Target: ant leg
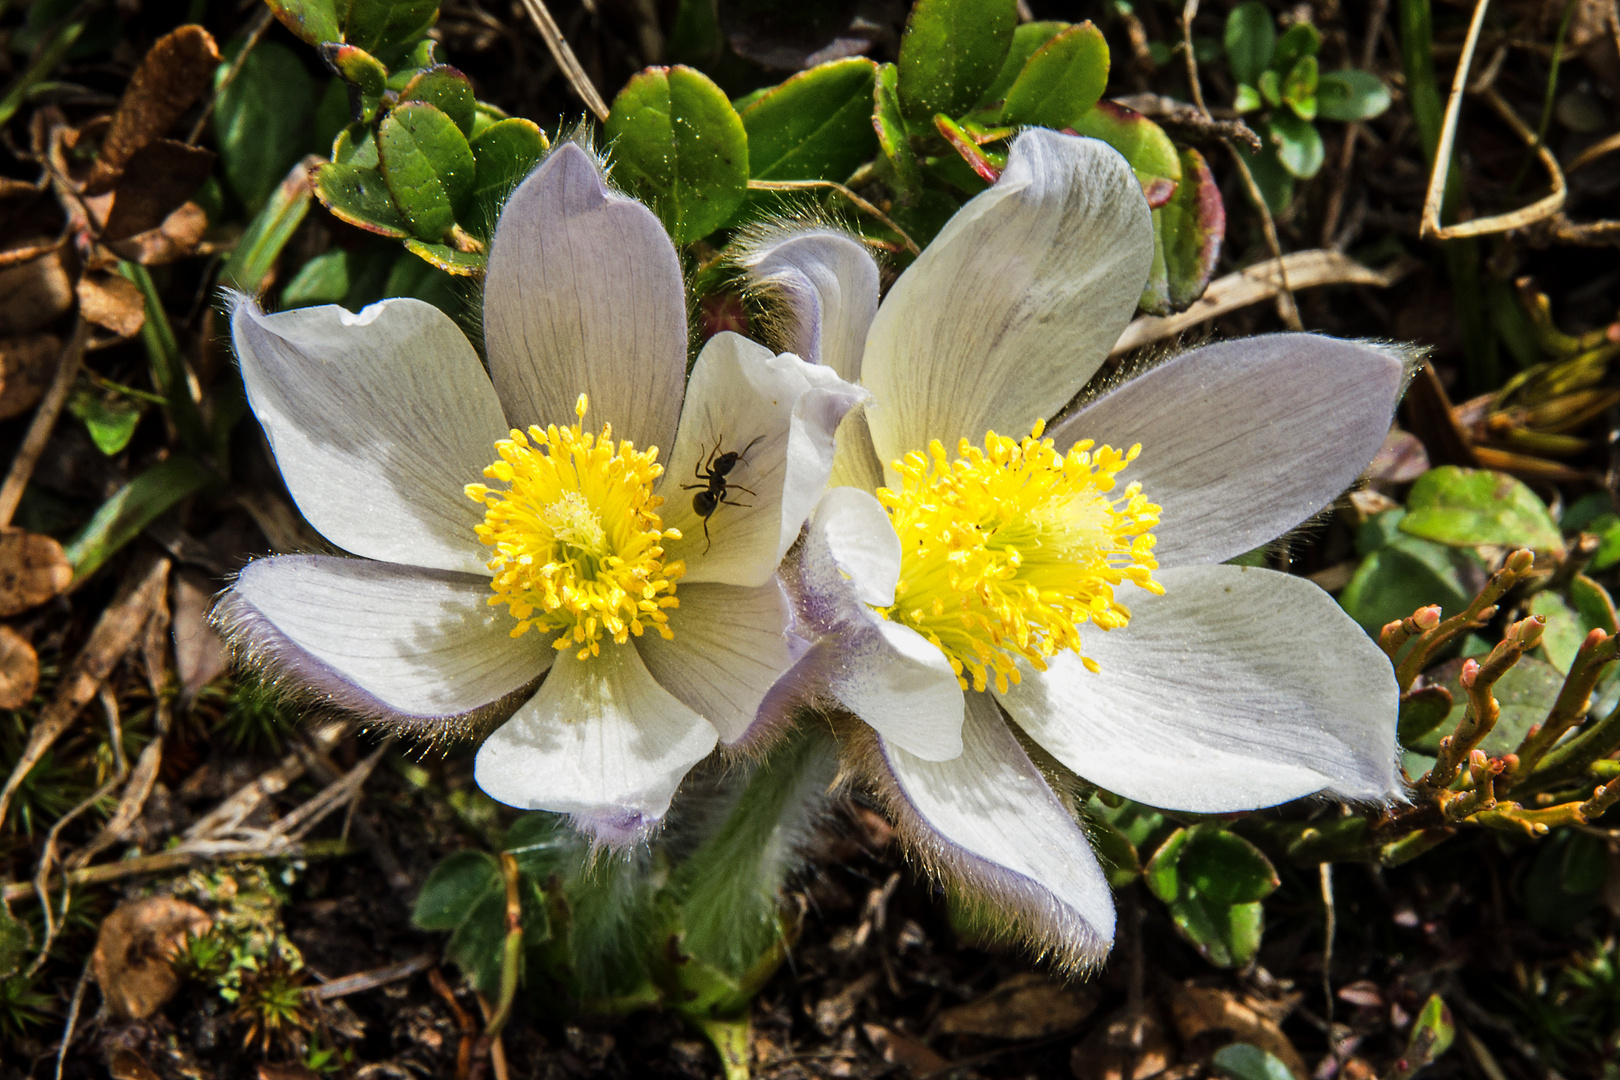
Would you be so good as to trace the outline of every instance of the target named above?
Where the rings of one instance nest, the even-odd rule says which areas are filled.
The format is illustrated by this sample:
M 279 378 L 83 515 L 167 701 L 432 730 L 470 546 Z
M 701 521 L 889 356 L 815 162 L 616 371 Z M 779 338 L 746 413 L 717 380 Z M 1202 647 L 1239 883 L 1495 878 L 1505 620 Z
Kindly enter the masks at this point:
M 728 488 L 734 490 L 740 490 L 758 498 L 757 493 L 747 488 L 735 483 L 728 483 Z
M 706 515 L 703 519 L 703 526 L 706 543 L 704 553 L 707 554 L 712 543 L 709 533 L 709 520 Z

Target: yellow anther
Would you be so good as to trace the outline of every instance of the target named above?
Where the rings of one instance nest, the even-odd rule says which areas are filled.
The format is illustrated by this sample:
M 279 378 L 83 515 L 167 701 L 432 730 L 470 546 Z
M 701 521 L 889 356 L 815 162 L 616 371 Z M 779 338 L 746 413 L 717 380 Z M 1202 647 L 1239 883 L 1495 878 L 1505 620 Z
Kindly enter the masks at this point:
M 628 440 L 615 444 L 607 424 L 599 436 L 583 431 L 581 424 L 588 408 L 588 397 L 581 393 L 574 408 L 579 421 L 567 428 L 530 426 L 527 434 L 515 429 L 495 446 L 498 459 L 483 471 L 486 477 L 510 485 L 503 491 L 478 482 L 466 485 L 465 494 L 486 507 L 484 521 L 475 527 L 480 540 L 494 549 L 491 605 L 505 604 L 517 622 L 510 634 L 516 638 L 534 628 L 552 637 L 556 650 L 576 648 L 579 660 L 599 654 L 604 633 L 619 645 L 653 627 L 664 638 L 673 638 L 664 609 L 678 606 L 675 581 L 685 572 L 683 562 L 663 563 L 662 540 L 679 538 L 677 530 L 663 530 L 653 485 L 662 472 L 656 447 L 638 452 Z
M 879 612 L 922 633 L 946 654 L 964 689 L 984 690 L 993 679 L 1002 692 L 1019 679 L 1018 659 L 1044 671 L 1047 658 L 1064 648 L 1080 654 L 1080 626 L 1088 622 L 1105 631 L 1127 624 L 1131 612 L 1114 597 L 1114 587 L 1127 581 L 1157 595 L 1164 590 L 1150 575 L 1156 567 L 1151 529 L 1158 524 L 1160 507 L 1148 501 L 1135 483 L 1113 498 L 1117 474 L 1140 454 L 1140 445 L 1123 452 L 1085 440 L 1060 455 L 1039 420 L 1020 442 L 987 431 L 982 448 L 961 439 L 953 461 L 937 439 L 929 443 L 927 456 L 913 451 L 892 465 L 902 478 L 899 490 L 878 490 L 902 542 L 902 567 L 894 606 Z M 1097 671 L 1096 662 L 1081 656 L 1087 669 Z

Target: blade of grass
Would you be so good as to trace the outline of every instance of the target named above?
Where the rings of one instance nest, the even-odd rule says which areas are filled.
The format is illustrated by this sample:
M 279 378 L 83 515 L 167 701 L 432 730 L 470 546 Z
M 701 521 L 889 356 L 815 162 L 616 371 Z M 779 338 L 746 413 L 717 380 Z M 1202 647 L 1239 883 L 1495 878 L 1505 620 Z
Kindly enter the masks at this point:
M 92 518 L 63 549 L 74 573 L 71 589 L 86 580 L 114 554 L 134 539 L 155 519 L 184 498 L 199 491 L 215 479 L 215 474 L 193 456 L 179 453 L 143 472 L 117 491 L 100 507 Z
M 144 297 L 146 318 L 140 334 L 148 352 L 153 383 L 166 400 L 169 416 L 187 449 L 197 455 L 206 455 L 213 447 L 198 404 L 192 394 L 191 377 L 173 329 L 151 276 L 144 266 L 130 261 L 119 261 L 119 272 L 136 284 Z

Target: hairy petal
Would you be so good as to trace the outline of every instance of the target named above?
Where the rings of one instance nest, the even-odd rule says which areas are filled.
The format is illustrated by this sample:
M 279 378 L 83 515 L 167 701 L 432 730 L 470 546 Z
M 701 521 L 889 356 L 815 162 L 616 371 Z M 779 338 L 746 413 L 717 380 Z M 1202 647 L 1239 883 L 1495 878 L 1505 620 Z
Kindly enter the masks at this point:
M 665 543 L 666 560 L 682 559 L 688 567 L 683 581 L 758 586 L 770 579 L 819 498 L 832 466 L 834 435 L 844 414 L 866 394 L 822 365 L 812 364 L 790 354 L 778 354 L 739 335 L 725 331 L 709 340 L 695 364 L 675 446 L 659 488 L 664 526 L 679 529 L 683 538 Z M 696 513 L 693 498 L 706 488 L 715 462 L 728 452 L 741 454 L 725 475 L 725 499 L 706 520 Z
M 1399 694 L 1389 659 L 1325 592 L 1305 579 L 1265 569 L 1217 565 L 1159 571 L 1166 595 L 1131 597 L 1132 620 L 1124 629 L 1083 634 L 1083 652 L 1101 666 L 1093 675 L 1069 652 L 1053 657 L 1046 673 L 1030 671 L 999 700 L 1032 738 L 1076 774 L 1108 790 L 1148 805 L 1200 814 L 1256 809 L 1321 792 L 1359 801 L 1398 798 L 1396 727 Z
M 791 603 L 779 580 L 774 578 L 761 587 L 745 587 L 717 584 L 682 584 L 678 591 L 680 606 L 668 612 L 673 641 L 648 633 L 635 641 L 648 670 L 663 687 L 718 729 L 721 743 L 732 745 L 749 735 L 771 690 L 805 653 L 809 644 L 795 633 Z
M 1112 944 L 1114 913 L 1110 888 L 1086 836 L 1009 730 L 989 694 L 969 692 L 961 756 L 946 762 L 924 761 L 881 739 L 874 766 L 877 782 L 906 842 L 936 876 L 953 885 L 1005 937 L 1020 940 L 1069 971 L 1094 967 L 1104 960 Z
M 462 492 L 494 458 L 493 444 L 507 432 L 500 405 L 471 345 L 449 317 L 431 305 L 409 298 L 385 299 L 356 315 L 332 305 L 265 315 L 250 298 L 237 297 L 232 308 L 232 331 L 248 401 L 263 428 L 292 497 L 311 525 L 340 548 L 371 558 L 409 565 L 487 575 L 486 554 L 472 530 L 483 514 Z
M 535 696 L 484 742 L 475 758 L 475 780 L 490 797 L 512 806 L 572 814 L 576 824 L 605 843 L 622 846 L 645 839 L 660 824 L 684 775 L 715 748 L 717 730 L 656 682 L 634 647 L 609 645 L 599 655 L 580 660 L 572 650 L 560 652 L 550 674 Z
M 841 377 L 852 382 L 860 379 L 862 351 L 879 302 L 879 271 L 864 245 L 856 238 L 833 229 L 813 228 L 770 234 L 765 240 L 747 248 L 742 261 L 750 288 L 763 293 L 774 306 L 783 348 L 810 361 L 830 366 Z
M 510 638 L 511 617 L 487 603 L 490 593 L 487 578 L 349 558 L 291 555 L 256 560 L 243 568 L 215 615 L 235 644 L 271 674 L 358 714 L 441 734 L 458 734 L 464 719 L 534 682 L 552 662 L 553 652 L 538 635 Z
M 678 256 L 658 219 L 644 205 L 609 188 L 593 156 L 573 142 L 563 142 L 515 190 L 499 218 L 489 259 L 484 300 L 485 337 L 491 375 L 512 426 L 571 424 L 578 394 L 589 393 L 591 408 L 586 424 L 611 423 L 616 438 L 629 439 L 638 447 L 668 447 L 674 436 L 684 384 L 687 339 L 685 294 Z
M 988 428 L 1016 438 L 1063 407 L 1098 369 L 1134 311 L 1154 256 L 1151 216 L 1138 182 L 1121 154 L 1100 141 L 1031 128 L 1016 140 L 1000 180 L 964 205 L 886 296 L 868 335 L 862 378 L 877 400 L 866 412 L 879 460 L 886 464 L 936 438 L 952 449 L 959 438 L 980 439 Z
M 1123 448 L 1141 442 L 1142 454 L 1124 475 L 1164 509 L 1154 554 L 1163 566 L 1220 562 L 1269 542 L 1327 506 L 1357 478 L 1383 443 L 1404 383 L 1403 360 L 1398 350 L 1311 334 L 1289 333 L 1239 339 L 1190 350 L 1126 383 L 1055 426 L 1050 433 L 1061 450 L 1082 438 Z

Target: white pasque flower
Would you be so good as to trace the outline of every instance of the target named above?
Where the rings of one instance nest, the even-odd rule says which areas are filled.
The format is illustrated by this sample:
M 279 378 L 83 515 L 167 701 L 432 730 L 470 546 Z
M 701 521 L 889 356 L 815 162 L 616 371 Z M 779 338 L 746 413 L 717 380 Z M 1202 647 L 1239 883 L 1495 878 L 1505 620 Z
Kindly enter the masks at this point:
M 840 428 L 833 488 L 816 509 L 797 560 L 800 614 L 825 636 L 811 660 L 827 693 L 865 722 L 861 766 L 884 797 L 914 851 L 937 873 L 991 906 L 1006 927 L 1072 967 L 1098 962 L 1111 946 L 1114 916 L 1109 886 L 1080 825 L 1022 744 L 1025 737 L 1083 780 L 1152 806 L 1207 814 L 1257 808 L 1320 792 L 1363 801 L 1395 797 L 1397 689 L 1387 658 L 1321 588 L 1285 573 L 1222 564 L 1308 520 L 1354 481 L 1385 437 L 1404 377 L 1396 351 L 1306 334 L 1269 335 L 1190 350 L 1105 393 L 1046 427 L 1095 375 L 1135 309 L 1154 254 L 1149 208 L 1124 158 L 1099 141 L 1033 129 L 1017 138 L 1000 181 L 964 205 L 879 304 L 879 273 L 861 245 L 829 229 L 764 234 L 744 258 L 753 286 L 775 303 L 788 344 L 873 392 L 872 403 Z
M 706 343 L 687 382 L 687 307 L 679 256 L 648 208 L 608 188 L 596 160 L 578 145 L 563 143 L 514 192 L 497 223 L 482 310 L 489 372 L 452 319 L 416 299 L 388 299 L 354 315 L 334 305 L 266 315 L 248 298 L 236 299 L 231 327 L 246 390 L 292 497 L 311 525 L 336 546 L 361 558 L 287 554 L 248 564 L 223 601 L 219 616 L 248 654 L 285 680 L 362 715 L 434 734 L 459 731 L 511 714 L 478 750 L 475 777 L 487 793 L 509 805 L 571 813 L 577 825 L 607 843 L 634 843 L 659 823 L 685 773 L 719 744 L 743 745 L 782 721 L 767 698 L 807 649 L 777 569 L 827 482 L 839 420 L 863 393 L 825 368 L 725 332 Z M 692 501 L 718 461 L 726 483 L 705 519 Z M 656 448 L 674 446 L 665 469 Z

